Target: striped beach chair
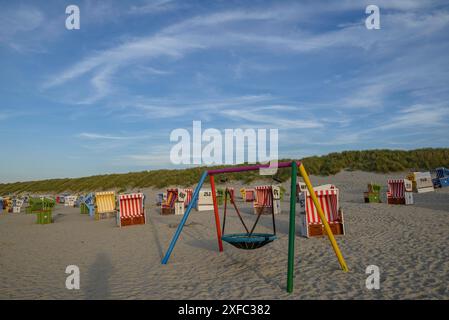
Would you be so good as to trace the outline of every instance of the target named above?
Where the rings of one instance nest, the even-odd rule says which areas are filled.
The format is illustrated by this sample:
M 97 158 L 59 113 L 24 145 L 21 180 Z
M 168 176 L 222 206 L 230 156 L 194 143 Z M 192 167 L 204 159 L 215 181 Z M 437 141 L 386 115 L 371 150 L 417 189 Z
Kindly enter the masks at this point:
M 183 190 L 183 191 L 186 195 L 184 203 L 185 209 L 189 205 L 192 200 L 193 193 L 193 189 L 191 188 L 186 188 L 184 189 Z
M 117 214 L 117 224 L 119 227 L 131 225 L 144 224 L 146 223 L 145 208 L 145 197 L 143 193 L 133 193 L 131 194 L 120 194 L 118 198 L 119 202 L 118 206 L 119 210 Z
M 116 213 L 116 197 L 114 191 L 106 191 L 102 192 L 95 192 L 95 219 L 98 220 L 113 217 L 115 217 Z
M 166 198 L 162 200 L 161 207 L 161 214 L 164 215 L 168 215 L 175 214 L 175 204 L 178 197 L 178 189 L 176 188 L 171 188 L 166 190 Z
M 258 215 L 259 214 L 272 214 L 272 210 L 276 214 L 281 214 L 280 197 L 281 193 L 280 191 L 280 187 L 276 186 L 268 185 L 258 186 L 254 187 L 255 195 L 255 199 L 253 202 L 254 214 Z
M 315 193 L 322 208 L 327 221 L 328 222 L 333 234 L 338 235 L 345 235 L 345 229 L 343 213 L 339 204 L 339 189 L 328 183 L 327 185 L 318 186 L 314 188 Z M 324 228 L 324 226 L 308 190 L 305 190 L 299 193 L 298 198 L 300 213 L 300 225 L 299 232 L 301 236 L 307 237 L 322 236 L 326 234 Z
M 397 204 L 410 205 L 414 203 L 412 189 L 413 191 L 413 186 L 411 181 L 407 179 L 388 179 L 387 204 Z

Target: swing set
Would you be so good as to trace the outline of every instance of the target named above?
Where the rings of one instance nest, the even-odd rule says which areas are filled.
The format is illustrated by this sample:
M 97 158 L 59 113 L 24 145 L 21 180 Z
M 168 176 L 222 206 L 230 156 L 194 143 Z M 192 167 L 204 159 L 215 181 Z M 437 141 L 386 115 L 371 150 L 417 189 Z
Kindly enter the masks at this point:
M 207 177 L 209 176 L 212 194 L 217 237 L 219 251 L 223 252 L 223 247 L 222 240 L 239 249 L 251 250 L 260 248 L 277 239 L 273 206 L 272 207 L 273 233 L 254 233 L 261 214 L 265 210 L 260 210 L 252 227 L 248 229 L 235 203 L 233 193 L 227 188 L 225 192 L 225 196 L 223 220 L 223 225 L 220 229 L 220 221 L 215 186 L 214 175 L 238 172 L 252 171 L 269 168 L 269 164 L 263 164 L 251 166 L 235 167 L 204 171 L 193 193 L 192 200 L 198 199 L 199 192 Z M 344 272 L 349 271 L 329 225 L 326 219 L 322 208 L 313 189 L 313 187 L 302 163 L 297 161 L 290 162 L 279 162 L 277 168 L 284 168 L 291 167 L 291 179 L 290 202 L 288 250 L 287 292 L 293 292 L 294 256 L 294 249 L 296 230 L 295 222 L 296 214 L 297 174 L 299 168 L 299 172 L 303 178 L 314 204 L 323 224 L 326 233 L 341 267 Z M 246 232 L 242 233 L 224 234 L 225 229 L 227 205 L 226 197 L 229 196 L 235 210 Z M 187 208 L 185 213 L 180 222 L 162 261 L 162 264 L 167 264 L 173 250 L 192 209 L 193 205 L 195 201 L 191 201 Z

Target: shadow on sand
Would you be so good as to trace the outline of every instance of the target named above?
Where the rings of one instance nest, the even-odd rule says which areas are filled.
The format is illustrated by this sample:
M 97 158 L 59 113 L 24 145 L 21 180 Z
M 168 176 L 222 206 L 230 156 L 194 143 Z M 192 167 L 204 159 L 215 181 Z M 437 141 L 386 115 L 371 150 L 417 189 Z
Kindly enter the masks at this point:
M 109 281 L 113 268 L 111 261 L 107 254 L 103 253 L 99 253 L 96 258 L 94 263 L 89 267 L 88 272 L 87 285 L 86 289 L 85 294 L 86 299 L 106 299 L 109 297 L 110 293 Z
M 163 259 L 164 255 L 164 254 L 161 243 L 160 244 L 158 229 L 155 225 L 151 218 L 149 214 L 147 214 L 146 219 L 148 225 L 149 225 L 152 230 L 151 231 L 152 236 L 153 234 L 154 241 L 156 245 L 160 259 Z

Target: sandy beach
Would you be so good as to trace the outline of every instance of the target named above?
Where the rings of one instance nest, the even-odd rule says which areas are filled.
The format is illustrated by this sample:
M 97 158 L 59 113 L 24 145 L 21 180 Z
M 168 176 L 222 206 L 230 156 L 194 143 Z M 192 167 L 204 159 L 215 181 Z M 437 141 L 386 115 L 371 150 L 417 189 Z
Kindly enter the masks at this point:
M 333 183 L 340 189 L 340 204 L 345 213 L 346 235 L 336 237 L 350 270 L 347 274 L 342 272 L 326 237 L 308 239 L 297 236 L 296 249 L 294 293 L 286 294 L 288 223 L 288 194 L 282 203 L 283 213 L 277 216 L 277 234 L 279 239 L 261 249 L 249 251 L 237 249 L 226 243 L 223 254 L 218 252 L 213 215 L 211 211 L 201 212 L 193 211 L 184 229 L 168 264 L 162 266 L 160 261 L 182 216 L 161 216 L 155 204 L 155 195 L 162 190 L 150 189 L 141 190 L 146 194 L 147 225 L 116 228 L 115 219 L 96 221 L 79 213 L 79 209 L 58 205 L 53 212 L 54 224 L 36 225 L 36 216 L 29 214 L 0 214 L 0 299 L 449 299 L 449 188 L 423 194 L 414 194 L 415 206 L 385 205 L 386 180 L 392 177 L 404 177 L 405 173 L 384 175 L 362 172 L 342 172 L 331 177 L 311 177 L 314 185 Z M 363 193 L 368 182 L 377 182 L 383 186 L 383 204 L 363 204 Z M 67 265 L 78 265 L 81 273 L 81 290 L 68 290 L 65 286 Z M 379 290 L 368 290 L 365 285 L 367 276 L 365 272 L 367 265 L 377 265 L 380 269 L 381 281 Z M 242 232 L 237 216 L 231 213 L 226 226 L 228 232 Z M 271 231 L 271 217 L 261 217 L 258 231 Z M 249 206 L 242 203 L 245 220 L 251 221 L 255 218 Z M 239 189 L 240 183 L 229 183 Z

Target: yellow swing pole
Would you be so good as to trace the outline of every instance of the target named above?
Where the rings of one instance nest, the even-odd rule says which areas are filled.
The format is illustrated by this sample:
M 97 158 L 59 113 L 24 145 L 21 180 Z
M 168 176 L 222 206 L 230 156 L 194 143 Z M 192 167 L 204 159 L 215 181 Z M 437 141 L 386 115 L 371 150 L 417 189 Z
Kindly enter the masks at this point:
M 314 203 L 321 220 L 323 224 L 329 240 L 337 257 L 341 267 L 344 272 L 348 272 L 348 268 L 339 248 L 334 236 L 327 221 L 325 217 L 321 206 L 317 198 L 303 164 L 301 163 L 299 167 L 300 174 L 303 178 L 312 199 Z

